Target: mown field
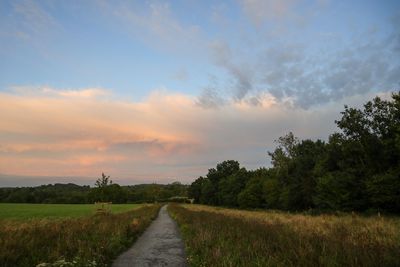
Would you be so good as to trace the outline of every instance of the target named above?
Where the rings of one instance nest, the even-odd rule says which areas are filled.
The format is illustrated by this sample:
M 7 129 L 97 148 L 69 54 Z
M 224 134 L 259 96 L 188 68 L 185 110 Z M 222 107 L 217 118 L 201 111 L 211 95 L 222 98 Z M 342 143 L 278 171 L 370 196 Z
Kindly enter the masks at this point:
M 21 220 L 43 218 L 49 219 L 52 218 L 64 218 L 68 217 L 73 218 L 94 215 L 96 212 L 96 208 L 100 207 L 93 204 L 42 204 L 0 203 L 0 219 L 12 219 Z M 110 204 L 109 207 L 111 213 L 119 213 L 124 212 L 138 208 L 143 205 L 137 204 Z
M 175 204 L 169 206 L 169 211 L 179 224 L 185 243 L 190 266 L 400 266 L 400 218 L 378 217 L 365 217 L 349 214 L 340 216 L 330 215 L 322 215 L 316 216 L 268 211 L 246 211 L 220 208 L 198 205 L 179 205 Z
M 94 205 L 44 205 L 18 204 L 14 205 L 6 204 L 1 206 L 2 213 L 0 223 L 0 266 L 4 267 L 27 266 L 108 266 L 112 260 L 132 244 L 137 237 L 142 233 L 157 215 L 160 205 L 112 205 L 112 212 L 105 214 L 93 214 L 95 209 Z M 26 213 L 21 215 L 21 210 Z

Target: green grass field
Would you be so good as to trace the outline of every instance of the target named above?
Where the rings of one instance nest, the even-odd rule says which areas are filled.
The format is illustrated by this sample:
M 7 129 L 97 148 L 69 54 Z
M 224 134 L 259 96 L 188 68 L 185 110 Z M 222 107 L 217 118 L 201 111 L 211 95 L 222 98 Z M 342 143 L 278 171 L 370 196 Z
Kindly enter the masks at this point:
M 56 218 L 75 218 L 79 217 L 88 216 L 95 214 L 97 206 L 94 204 L 28 204 L 0 203 L 0 219 L 24 220 L 29 219 Z M 111 204 L 110 207 L 112 213 L 119 213 L 129 211 L 144 206 L 140 204 Z

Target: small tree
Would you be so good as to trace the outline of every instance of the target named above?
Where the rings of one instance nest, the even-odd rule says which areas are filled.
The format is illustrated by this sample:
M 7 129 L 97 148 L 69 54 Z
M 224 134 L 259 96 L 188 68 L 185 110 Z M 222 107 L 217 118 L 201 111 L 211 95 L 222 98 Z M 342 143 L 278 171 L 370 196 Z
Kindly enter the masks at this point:
M 102 177 L 96 180 L 95 185 L 97 187 L 102 188 L 112 184 L 113 183 L 111 179 L 110 180 L 110 176 L 107 176 L 103 173 L 102 172 Z
M 94 187 L 91 191 L 91 197 L 94 201 L 107 202 L 111 201 L 110 186 L 114 184 L 113 183 L 109 176 L 107 176 L 103 173 L 102 172 L 102 177 L 96 180 L 95 185 L 95 189 Z
M 125 189 L 118 184 L 113 182 L 110 178 L 110 176 L 106 176 L 103 172 L 102 177 L 96 180 L 95 185 L 96 187 L 91 190 L 91 197 L 93 201 L 109 202 L 116 203 L 126 203 L 127 199 L 127 193 L 126 189 Z

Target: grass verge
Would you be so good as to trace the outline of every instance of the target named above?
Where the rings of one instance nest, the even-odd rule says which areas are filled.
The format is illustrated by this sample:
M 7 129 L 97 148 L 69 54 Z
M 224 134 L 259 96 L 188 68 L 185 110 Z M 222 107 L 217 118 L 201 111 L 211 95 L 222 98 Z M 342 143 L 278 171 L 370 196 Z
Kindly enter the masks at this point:
M 160 205 L 147 205 L 125 213 L 97 215 L 73 219 L 61 219 L 55 220 L 44 219 L 30 220 L 26 222 L 22 222 L 11 220 L 0 220 L 0 266 L 8 267 L 9 266 L 36 266 L 42 262 L 41 266 L 106 266 L 118 255 L 133 243 L 140 233 L 144 231 L 153 219 L 156 218 Z
M 179 224 L 185 242 L 189 265 L 194 266 L 400 266 L 400 219 L 376 217 L 366 218 L 351 215 L 338 217 L 331 215 L 312 216 L 302 215 L 297 215 L 275 212 L 256 212 L 217 208 L 197 205 L 175 205 L 168 206 L 169 211 Z

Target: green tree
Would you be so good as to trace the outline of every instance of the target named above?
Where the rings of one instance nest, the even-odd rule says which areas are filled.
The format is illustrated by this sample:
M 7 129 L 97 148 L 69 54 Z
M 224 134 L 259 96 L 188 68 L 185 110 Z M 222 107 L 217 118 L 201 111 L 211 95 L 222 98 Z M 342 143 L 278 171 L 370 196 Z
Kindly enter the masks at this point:
M 300 210 L 314 208 L 313 196 L 315 195 L 316 179 L 315 169 L 317 164 L 325 153 L 325 143 L 320 140 L 315 141 L 309 140 L 304 140 L 296 144 L 296 145 L 293 149 L 292 167 L 290 171 L 291 182 L 289 186 L 290 190 L 289 199 L 289 203 L 290 209 Z
M 257 176 L 253 176 L 247 183 L 246 186 L 243 191 L 242 190 L 238 196 L 238 203 L 241 208 L 260 208 L 264 206 L 263 197 L 262 184 L 263 182 L 262 177 Z
M 193 182 L 190 186 L 188 190 L 188 194 L 189 198 L 193 198 L 195 203 L 201 203 L 200 201 L 202 194 L 203 182 L 204 184 L 205 178 L 201 176 Z
M 370 198 L 371 203 L 374 208 L 381 210 L 386 210 L 392 212 L 400 213 L 400 167 L 392 169 L 384 173 L 379 174 L 375 175 L 368 180 L 366 186 L 367 192 Z
M 238 206 L 238 196 L 240 192 L 244 189 L 248 180 L 248 174 L 245 168 L 241 168 L 241 169 L 230 175 L 221 179 L 218 186 L 219 190 L 219 200 L 221 205 L 226 206 L 234 207 Z
M 205 204 L 213 205 L 217 205 L 217 192 L 216 188 L 213 184 L 210 179 L 206 178 L 203 183 L 202 186 L 200 201 L 200 203 Z
M 222 203 L 219 192 L 220 191 L 219 184 L 220 181 L 232 175 L 240 170 L 240 166 L 239 162 L 232 160 L 228 160 L 221 163 L 217 164 L 216 168 L 209 169 L 207 176 L 209 183 L 204 184 L 206 185 L 205 191 L 207 195 L 207 200 L 208 204 L 217 205 L 221 205 Z
M 291 132 L 279 138 L 275 150 L 268 153 L 271 158 L 272 167 L 268 170 L 242 171 L 238 162 L 231 160 L 217 164 L 216 168 L 209 169 L 207 176 L 199 178 L 190 186 L 189 191 L 196 201 L 204 204 L 249 207 L 248 208 L 262 207 L 301 210 L 313 208 L 340 210 L 356 210 L 363 211 L 371 208 L 395 212 L 399 212 L 400 164 L 400 92 L 392 94 L 392 100 L 383 100 L 378 97 L 366 103 L 361 109 L 345 107 L 341 117 L 336 123 L 341 131 L 330 135 L 328 143 L 318 140 L 305 140 L 299 141 Z
M 272 176 L 266 178 L 263 184 L 263 194 L 266 207 L 272 209 L 278 209 L 282 208 L 282 204 L 280 200 L 282 188 L 278 179 L 274 175 L 270 175 Z
M 346 106 L 342 114 L 342 118 L 336 122 L 339 128 L 342 130 L 340 152 L 337 161 L 338 170 L 349 174 L 353 184 L 352 193 L 353 198 L 349 200 L 353 205 L 354 208 L 362 210 L 369 208 L 382 208 L 385 201 L 378 201 L 379 197 L 378 193 L 383 196 L 389 196 L 394 193 L 386 184 L 393 183 L 399 175 L 400 155 L 399 143 L 400 135 L 400 92 L 392 94 L 392 100 L 383 100 L 377 97 L 372 100 L 367 102 L 362 109 L 350 108 Z
M 355 187 L 354 180 L 352 176 L 345 172 L 333 172 L 325 174 L 319 178 L 317 183 L 316 190 L 316 195 L 314 198 L 315 203 L 318 208 L 324 210 L 342 210 L 349 211 L 354 210 L 357 205 L 353 202 L 355 197 L 353 196 Z
M 110 176 L 106 176 L 103 172 L 102 177 L 96 180 L 95 185 L 96 187 L 91 189 L 91 191 L 89 197 L 92 201 L 96 202 L 97 201 L 105 202 L 122 203 L 126 203 L 127 199 L 128 192 L 119 185 L 118 184 L 114 184 L 110 178 Z
M 106 187 L 112 184 L 113 183 L 111 179 L 110 180 L 110 176 L 106 176 L 103 172 L 102 174 L 102 177 L 96 180 L 95 185 L 96 187 L 101 188 Z

